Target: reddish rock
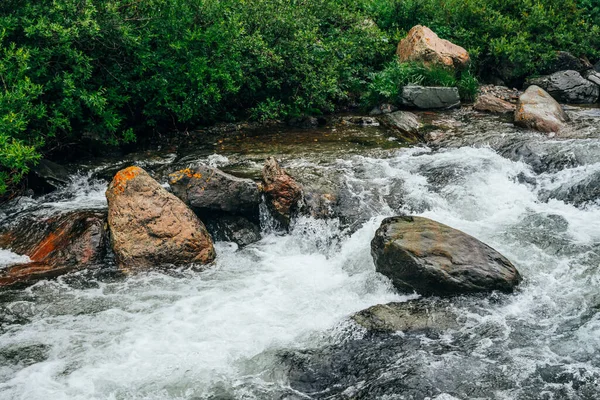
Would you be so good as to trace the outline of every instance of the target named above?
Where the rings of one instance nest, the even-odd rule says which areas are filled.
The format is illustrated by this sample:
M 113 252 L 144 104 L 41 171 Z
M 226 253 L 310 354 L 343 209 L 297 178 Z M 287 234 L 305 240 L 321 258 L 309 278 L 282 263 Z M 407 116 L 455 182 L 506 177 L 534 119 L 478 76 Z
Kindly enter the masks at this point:
M 0 232 L 0 248 L 7 248 L 16 253 L 28 256 L 32 262 L 10 266 L 0 271 L 0 287 L 19 283 L 32 283 L 38 280 L 57 276 L 86 268 L 100 261 L 104 253 L 106 238 L 105 226 L 106 222 L 106 216 L 105 212 L 89 211 L 78 211 L 57 216 L 41 221 L 26 218 L 16 225 Z
M 470 61 L 469 54 L 465 49 L 439 37 L 431 30 L 428 27 L 417 25 L 410 30 L 405 38 L 401 40 L 397 48 L 397 54 L 401 62 L 406 62 L 413 61 L 422 62 L 427 65 L 435 64 L 450 67 L 457 69 L 465 69 L 468 65 Z
M 302 187 L 290 176 L 280 166 L 275 158 L 269 157 L 265 162 L 262 172 L 263 184 L 263 190 L 269 207 L 275 218 L 286 226 L 289 224 L 291 216 L 296 210 L 302 198 Z
M 507 101 L 501 99 L 493 95 L 489 94 L 483 94 L 478 96 L 476 101 L 473 107 L 475 110 L 482 111 L 497 113 L 507 113 L 514 112 L 516 108 L 515 105 Z
M 178 198 L 166 190 L 144 170 L 138 167 L 130 167 L 117 172 L 106 192 L 109 207 L 108 216 L 108 223 L 111 235 L 111 242 L 119 267 L 126 272 L 159 265 L 179 265 L 192 263 L 207 264 L 214 260 L 215 253 L 212 241 L 204 225 L 193 212 Z

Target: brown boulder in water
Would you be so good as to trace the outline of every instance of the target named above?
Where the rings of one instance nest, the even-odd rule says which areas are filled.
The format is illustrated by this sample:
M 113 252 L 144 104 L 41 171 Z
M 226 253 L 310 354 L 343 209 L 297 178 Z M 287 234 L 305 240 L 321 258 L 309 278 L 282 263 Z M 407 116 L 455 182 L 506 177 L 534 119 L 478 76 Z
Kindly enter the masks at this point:
M 106 235 L 106 213 L 97 211 L 76 211 L 52 217 L 41 221 L 30 218 L 24 219 L 14 226 L 6 228 L 0 231 L 0 248 L 7 248 L 16 253 L 28 256 L 32 262 L 9 266 L 0 271 L 0 286 L 31 283 L 43 279 L 55 277 L 66 273 L 83 269 L 101 261 L 105 251 Z
M 160 265 L 179 265 L 192 263 L 207 264 L 214 260 L 215 252 L 212 241 L 204 225 L 193 212 L 178 198 L 166 190 L 144 170 L 138 167 L 130 167 L 117 172 L 106 192 L 108 203 L 108 222 L 111 235 L 111 243 L 121 270 L 130 271 Z
M 390 278 L 395 287 L 401 290 L 414 291 L 423 295 L 452 295 L 499 290 L 510 293 L 521 280 L 521 276 L 511 262 L 492 248 L 473 237 L 453 228 L 423 217 L 401 216 L 384 219 L 371 244 L 371 252 L 374 259 L 377 271 Z
M 263 191 L 267 200 L 267 204 L 276 219 L 285 226 L 288 226 L 292 215 L 297 209 L 302 198 L 302 188 L 292 177 L 287 174 L 274 157 L 269 157 L 265 162 L 262 172 L 263 184 Z

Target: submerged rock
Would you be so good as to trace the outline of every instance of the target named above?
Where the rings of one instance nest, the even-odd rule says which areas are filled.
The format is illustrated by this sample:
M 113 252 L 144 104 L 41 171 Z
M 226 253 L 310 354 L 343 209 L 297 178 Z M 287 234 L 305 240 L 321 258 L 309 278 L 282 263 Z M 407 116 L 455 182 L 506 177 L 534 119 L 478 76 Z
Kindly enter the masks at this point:
M 426 299 L 418 299 L 405 302 L 395 302 L 376 305 L 352 315 L 352 319 L 359 325 L 372 332 L 391 332 L 398 331 L 409 332 L 427 330 L 446 330 L 457 326 L 456 316 L 451 310 L 450 303 L 439 301 L 430 301 Z
M 258 220 L 261 197 L 258 186 L 255 182 L 250 179 L 239 178 L 212 167 L 200 164 L 192 168 L 183 169 L 169 175 L 169 183 L 174 194 L 201 214 L 219 211 L 235 215 L 242 215 L 254 220 Z
M 404 111 L 397 111 L 392 113 L 384 114 L 379 117 L 379 121 L 384 125 L 400 134 L 401 138 L 409 142 L 416 142 L 420 140 L 419 131 L 421 124 L 417 116 L 412 113 Z
M 28 256 L 32 262 L 10 266 L 0 271 L 0 287 L 19 283 L 33 283 L 38 280 L 55 277 L 66 273 L 83 269 L 91 266 L 101 261 L 105 253 L 107 238 L 105 227 L 106 221 L 106 213 L 95 211 L 76 211 L 52 217 L 42 221 L 29 218 L 24 219 L 14 226 L 0 229 L 0 248 L 6 248 L 16 253 Z
M 554 73 L 550 75 L 529 80 L 527 84 L 539 86 L 559 102 L 570 104 L 583 104 L 596 103 L 600 95 L 600 86 L 582 77 L 579 72 L 572 70 L 567 70 Z
M 550 199 L 557 199 L 576 206 L 580 206 L 593 203 L 600 204 L 600 172 L 596 172 L 580 180 L 572 182 L 568 182 L 550 191 L 542 191 L 539 196 L 542 201 L 547 201 Z
M 521 280 L 521 276 L 509 260 L 490 247 L 473 237 L 453 228 L 423 217 L 401 216 L 384 219 L 371 244 L 371 252 L 374 259 L 377 271 L 390 278 L 396 288 L 406 291 L 413 291 L 425 295 L 451 295 L 498 290 L 510 293 Z
M 459 69 L 465 69 L 470 61 L 469 54 L 465 49 L 446 40 L 439 38 L 432 30 L 425 26 L 417 25 L 410 30 L 405 38 L 401 40 L 397 48 L 397 54 L 401 62 L 415 61 L 422 62 L 426 65 L 430 65 L 434 64 Z
M 267 205 L 275 218 L 286 227 L 288 226 L 293 213 L 297 211 L 303 195 L 301 186 L 290 176 L 285 171 L 274 157 L 269 157 L 265 162 L 262 172 L 263 186 L 263 191 L 267 201 Z
M 206 264 L 214 260 L 215 253 L 211 239 L 204 225 L 193 212 L 180 199 L 168 192 L 142 169 L 138 167 L 129 167 L 117 173 L 106 191 L 108 203 L 108 220 L 111 236 L 111 243 L 121 270 L 130 271 L 158 265 L 173 264 L 178 265 L 192 263 Z
M 258 241 L 261 239 L 261 231 L 259 226 L 255 223 L 250 221 L 244 217 L 232 215 L 222 215 L 212 219 L 206 219 L 206 227 L 215 241 L 228 241 L 236 243 L 239 246 L 245 246 Z
M 429 87 L 408 85 L 402 88 L 402 92 L 400 98 L 401 103 L 406 106 L 422 109 L 446 109 L 460 106 L 460 98 L 458 90 L 456 87 Z
M 546 92 L 538 86 L 532 85 L 520 96 L 515 113 L 515 124 L 522 127 L 534 129 L 543 132 L 557 132 L 563 128 L 568 119 L 568 117 L 561 106 Z
M 493 95 L 489 94 L 485 94 L 478 96 L 476 101 L 473 107 L 475 110 L 482 111 L 497 113 L 510 113 L 515 111 L 515 105 L 507 101 L 501 99 Z

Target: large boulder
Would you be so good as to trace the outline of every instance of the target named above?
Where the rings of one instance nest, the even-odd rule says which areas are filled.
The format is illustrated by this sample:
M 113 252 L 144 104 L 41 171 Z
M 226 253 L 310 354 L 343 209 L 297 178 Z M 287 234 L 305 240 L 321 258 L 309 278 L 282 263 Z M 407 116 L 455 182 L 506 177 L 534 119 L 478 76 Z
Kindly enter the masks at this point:
M 430 301 L 426 299 L 418 299 L 405 302 L 394 302 L 386 304 L 379 304 L 358 312 L 351 316 L 352 320 L 370 332 L 393 332 L 397 331 L 410 332 L 416 332 L 426 330 L 445 330 L 457 327 L 457 317 L 451 308 L 450 304 L 445 301 Z
M 402 88 L 400 99 L 401 103 L 406 106 L 422 109 L 447 109 L 460 106 L 460 96 L 457 87 L 428 87 L 409 85 Z
M 13 226 L 6 226 L 0 230 L 0 248 L 10 249 L 12 252 L 27 256 L 32 262 L 12 265 L 0 270 L 0 287 L 15 284 L 24 284 L 33 283 L 39 280 L 58 276 L 66 273 L 83 269 L 95 265 L 101 261 L 105 253 L 107 238 L 105 227 L 106 221 L 106 213 L 97 211 L 76 211 L 52 217 L 41 221 L 33 218 L 24 218 Z
M 476 101 L 473 107 L 475 110 L 487 112 L 498 113 L 504 114 L 505 113 L 510 113 L 515 111 L 515 105 L 509 102 L 499 98 L 491 94 L 483 94 L 478 96 Z
M 290 220 L 292 216 L 298 209 L 303 196 L 302 187 L 290 176 L 285 171 L 274 157 L 269 157 L 265 162 L 262 172 L 263 186 L 263 191 L 269 208 L 274 217 L 285 227 L 289 226 Z
M 523 127 L 537 130 L 541 132 L 557 132 L 561 130 L 569 119 L 567 115 L 560 104 L 555 100 L 543 89 L 535 85 L 529 87 L 519 98 L 515 112 L 515 125 Z
M 423 295 L 452 295 L 499 290 L 510 293 L 521 280 L 521 276 L 514 266 L 502 255 L 490 247 L 473 237 L 453 228 L 423 217 L 399 216 L 385 219 L 376 233 L 371 245 L 371 252 L 374 259 L 377 271 L 390 278 L 395 287 L 404 291 L 414 291 Z
M 255 182 L 249 179 L 239 178 L 207 165 L 199 164 L 192 168 L 183 169 L 169 175 L 169 183 L 174 194 L 201 214 L 217 211 L 224 212 L 229 214 L 246 216 L 252 219 L 258 219 L 261 197 L 258 186 Z
M 467 67 L 470 60 L 468 52 L 463 48 L 443 39 L 440 39 L 432 30 L 425 26 L 417 25 L 410 30 L 405 38 L 401 40 L 397 48 L 397 54 L 401 62 L 413 61 L 422 62 L 426 65 L 435 64 L 459 69 L 463 69 Z
M 108 223 L 111 235 L 111 242 L 119 267 L 126 272 L 158 265 L 177 265 L 193 263 L 206 264 L 214 260 L 215 253 L 211 239 L 204 225 L 193 212 L 178 198 L 166 190 L 145 171 L 138 167 L 130 167 L 117 172 L 106 192 L 108 203 Z
M 555 99 L 559 102 L 570 104 L 583 104 L 596 103 L 600 95 L 600 87 L 592 82 L 584 78 L 579 72 L 572 70 L 567 70 L 554 73 L 550 75 L 529 80 L 527 85 L 535 85 L 542 88 Z
M 379 117 L 378 118 L 381 123 L 399 134 L 400 138 L 409 142 L 417 142 L 420 140 L 419 131 L 421 124 L 418 118 L 415 114 L 405 111 L 397 111 L 390 113 L 384 114 Z
M 515 124 L 522 127 L 533 129 L 543 132 L 557 132 L 563 128 L 568 119 L 568 117 L 559 103 L 540 87 L 534 85 L 528 87 L 526 91 L 520 96 L 515 113 Z

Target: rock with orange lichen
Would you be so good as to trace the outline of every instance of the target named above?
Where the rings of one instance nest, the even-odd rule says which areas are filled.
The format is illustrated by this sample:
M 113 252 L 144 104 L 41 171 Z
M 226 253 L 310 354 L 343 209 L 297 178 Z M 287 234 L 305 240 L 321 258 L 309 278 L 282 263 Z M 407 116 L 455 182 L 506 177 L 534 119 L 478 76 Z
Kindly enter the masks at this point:
M 212 241 L 202 221 L 178 198 L 166 190 L 144 170 L 138 167 L 130 167 L 117 172 L 106 192 L 108 203 L 108 222 L 112 246 L 119 266 L 123 271 L 132 271 L 160 265 L 181 265 L 193 263 L 206 264 L 214 260 L 215 252 Z
M 239 178 L 207 165 L 199 164 L 191 168 L 183 169 L 169 175 L 169 183 L 174 194 L 195 210 L 198 214 L 202 216 L 216 212 L 221 212 L 226 214 L 243 216 L 251 220 L 258 221 L 259 214 L 260 196 L 258 185 L 250 179 Z
M 512 292 L 521 280 L 520 274 L 511 262 L 492 248 L 473 237 L 443 224 L 423 217 L 400 216 L 384 219 L 376 233 L 371 245 L 371 252 L 376 266 L 376 270 L 389 278 L 395 287 L 401 290 L 411 292 L 415 291 L 420 294 L 442 296 L 494 291 Z
M 106 213 L 95 211 L 77 211 L 55 216 L 41 221 L 30 218 L 26 218 L 13 225 L 0 230 L 0 248 L 6 248 L 16 253 L 28 256 L 32 263 L 13 265 L 0 270 L 0 286 L 32 283 L 38 280 L 55 277 L 70 272 L 90 267 L 99 263 L 104 255 L 106 246 Z
M 289 226 L 290 220 L 292 216 L 300 207 L 303 195 L 302 188 L 291 176 L 289 176 L 274 157 L 269 157 L 265 162 L 262 172 L 263 183 L 262 188 L 265 195 L 268 207 L 275 218 L 285 227 Z
M 463 48 L 448 41 L 440 38 L 429 28 L 421 25 L 416 25 L 410 30 L 405 38 L 401 40 L 397 48 L 397 54 L 401 62 L 407 62 L 411 61 L 422 62 L 426 65 L 438 65 L 458 69 L 464 69 L 468 66 L 470 59 L 468 52 Z
M 537 130 L 543 132 L 558 132 L 563 128 L 568 120 L 568 117 L 559 103 L 540 87 L 532 85 L 520 96 L 516 108 L 514 120 L 516 125 L 523 127 Z

